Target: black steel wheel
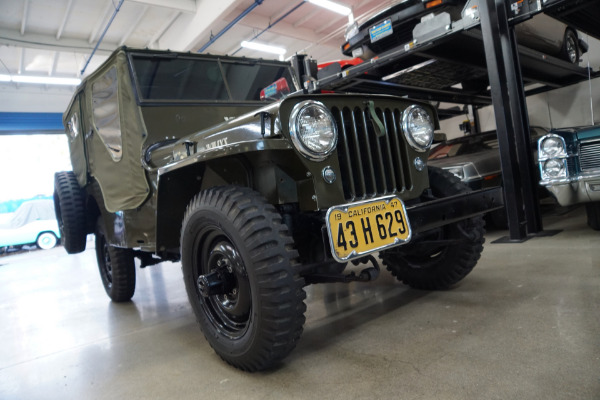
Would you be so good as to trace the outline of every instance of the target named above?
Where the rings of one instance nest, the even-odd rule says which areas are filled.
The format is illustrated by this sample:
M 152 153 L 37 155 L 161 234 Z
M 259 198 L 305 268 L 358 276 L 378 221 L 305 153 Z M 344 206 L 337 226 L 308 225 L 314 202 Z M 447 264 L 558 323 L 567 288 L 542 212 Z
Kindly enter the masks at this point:
M 55 212 L 59 227 L 61 236 L 61 241 L 68 254 L 74 254 L 85 251 L 87 234 L 86 227 L 85 194 L 80 187 L 75 174 L 71 171 L 55 172 L 54 193 L 54 202 Z
M 109 244 L 107 240 L 102 220 L 100 216 L 97 225 L 95 235 L 96 257 L 101 278 L 105 291 L 112 301 L 117 302 L 125 302 L 130 300 L 134 296 L 136 282 L 135 263 L 133 250 L 115 247 Z
M 580 52 L 578 44 L 578 38 L 576 32 L 569 28 L 567 28 L 564 35 L 562 53 L 562 57 L 566 60 L 574 64 L 578 64 L 580 56 Z
M 414 288 L 428 290 L 440 290 L 449 288 L 461 280 L 473 270 L 483 250 L 485 224 L 482 216 L 473 218 L 454 223 L 416 235 L 411 243 L 380 253 L 381 261 L 396 278 Z M 429 176 L 431 192 L 434 198 L 442 198 L 471 190 L 452 174 L 439 168 L 429 167 Z
M 263 370 L 272 366 L 289 354 L 293 349 L 301 334 L 304 321 L 305 303 L 304 280 L 297 272 L 297 252 L 293 248 L 293 240 L 279 213 L 259 194 L 246 188 L 228 186 L 212 188 L 197 195 L 188 206 L 182 226 L 181 243 L 181 261 L 187 293 L 199 324 L 208 342 L 218 355 L 231 365 L 246 371 Z

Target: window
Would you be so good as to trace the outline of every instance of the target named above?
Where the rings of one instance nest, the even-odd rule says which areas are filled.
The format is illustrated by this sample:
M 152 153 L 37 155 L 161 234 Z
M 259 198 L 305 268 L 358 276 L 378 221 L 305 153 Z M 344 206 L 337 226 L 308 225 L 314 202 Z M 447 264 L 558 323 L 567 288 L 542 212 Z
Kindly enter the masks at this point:
M 138 93 L 141 100 L 186 101 L 260 101 L 260 91 L 280 78 L 285 77 L 290 84 L 292 81 L 289 65 L 282 63 L 274 63 L 211 58 L 162 56 L 148 56 L 141 54 L 135 54 L 131 56 L 132 64 L 138 87 Z
M 71 139 L 75 139 L 78 135 L 79 133 L 79 129 L 78 114 L 74 113 L 67 124 L 68 126 L 68 130 L 71 137 Z
M 286 66 L 278 65 L 251 64 L 230 63 L 224 62 L 222 63 L 225 76 L 233 98 L 233 100 L 244 101 L 256 101 L 260 100 L 260 91 L 282 77 L 286 78 L 289 85 L 293 83 L 289 70 Z
M 229 98 L 217 60 L 205 60 L 178 58 L 152 58 L 139 56 L 132 59 L 139 86 L 139 93 L 142 99 L 151 100 L 228 100 Z
M 122 156 L 122 142 L 120 124 L 118 97 L 117 74 L 116 67 L 112 66 L 106 73 L 93 83 L 92 88 L 92 105 L 94 124 L 97 132 L 112 158 L 116 162 L 121 160 Z

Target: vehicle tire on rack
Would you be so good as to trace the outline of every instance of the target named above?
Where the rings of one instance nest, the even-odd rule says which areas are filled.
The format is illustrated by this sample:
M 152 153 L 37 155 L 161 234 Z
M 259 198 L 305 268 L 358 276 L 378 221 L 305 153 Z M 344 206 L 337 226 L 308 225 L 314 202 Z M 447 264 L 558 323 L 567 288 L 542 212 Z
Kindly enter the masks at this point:
M 421 233 L 415 236 L 411 243 L 379 253 L 383 263 L 396 278 L 414 288 L 428 290 L 438 290 L 447 289 L 461 280 L 472 271 L 481 255 L 483 248 L 485 228 L 483 215 L 450 224 Z M 452 174 L 439 168 L 429 167 L 429 176 L 431 192 L 434 198 L 441 198 L 470 191 L 468 187 Z
M 563 46 L 561 52 L 562 58 L 574 64 L 578 64 L 580 57 L 580 52 L 578 42 L 578 37 L 575 31 L 568 27 L 565 31 L 563 42 Z
M 55 234 L 51 232 L 43 232 L 38 235 L 36 242 L 36 244 L 40 249 L 47 250 L 55 247 L 58 242 L 58 240 Z
M 290 353 L 295 346 L 303 330 L 306 294 L 303 289 L 305 282 L 298 272 L 297 252 L 293 247 L 293 240 L 279 213 L 259 193 L 247 188 L 232 186 L 210 188 L 198 194 L 188 205 L 182 225 L 181 238 L 181 261 L 187 294 L 199 324 L 208 342 L 219 356 L 233 366 L 248 371 L 263 370 L 272 366 Z
M 101 217 L 100 217 L 96 226 L 95 237 L 96 256 L 101 279 L 105 290 L 110 299 L 115 302 L 125 302 L 130 300 L 133 296 L 135 291 L 136 281 L 135 263 L 134 254 L 132 249 L 119 248 L 111 245 L 107 242 L 104 226 Z
M 589 203 L 586 203 L 586 207 L 587 221 L 588 226 L 595 230 L 600 230 L 600 202 L 593 202 Z
M 80 187 L 73 171 L 55 172 L 54 193 L 54 205 L 61 236 L 61 241 L 68 254 L 75 254 L 85 251 L 87 234 L 86 227 L 85 198 L 84 192 Z

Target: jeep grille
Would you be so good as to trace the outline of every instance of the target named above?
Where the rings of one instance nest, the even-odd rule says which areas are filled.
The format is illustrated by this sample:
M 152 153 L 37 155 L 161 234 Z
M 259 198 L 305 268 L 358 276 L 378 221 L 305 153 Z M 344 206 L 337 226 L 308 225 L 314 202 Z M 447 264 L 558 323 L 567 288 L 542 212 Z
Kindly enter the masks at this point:
M 341 177 L 345 198 L 349 201 L 359 200 L 394 193 L 399 193 L 412 187 L 408 160 L 407 145 L 401 132 L 401 110 L 386 108 L 382 110 L 377 109 L 377 114 L 385 127 L 385 134 L 381 137 L 377 137 L 368 109 L 356 107 L 352 109 L 347 107 L 341 108 L 333 107 L 331 111 L 337 123 L 339 136 L 337 148 L 341 171 Z
M 600 168 L 600 141 L 595 141 L 593 142 L 581 142 L 580 147 L 580 166 L 582 171 Z

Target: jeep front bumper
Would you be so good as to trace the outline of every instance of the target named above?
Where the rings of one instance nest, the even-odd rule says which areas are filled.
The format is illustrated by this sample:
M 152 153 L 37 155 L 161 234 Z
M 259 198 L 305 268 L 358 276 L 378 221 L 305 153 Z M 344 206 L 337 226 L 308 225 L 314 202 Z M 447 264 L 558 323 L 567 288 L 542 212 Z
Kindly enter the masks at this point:
M 417 233 L 425 231 L 479 215 L 504 207 L 503 189 L 500 186 L 486 189 L 479 190 L 439 199 L 406 207 L 407 213 L 413 232 Z

